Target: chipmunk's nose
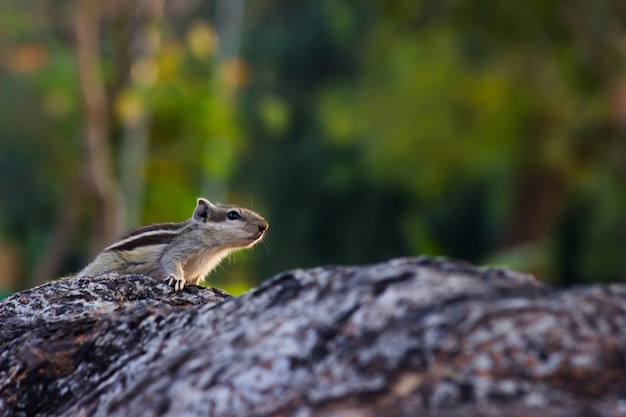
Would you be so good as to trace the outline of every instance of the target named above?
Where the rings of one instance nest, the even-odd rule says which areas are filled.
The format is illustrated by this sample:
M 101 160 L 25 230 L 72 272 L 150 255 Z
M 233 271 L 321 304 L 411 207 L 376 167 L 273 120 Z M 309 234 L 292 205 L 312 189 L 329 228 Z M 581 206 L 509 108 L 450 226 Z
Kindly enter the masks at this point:
M 258 226 L 258 228 L 260 232 L 264 232 L 268 229 L 269 225 L 267 221 L 263 220 Z

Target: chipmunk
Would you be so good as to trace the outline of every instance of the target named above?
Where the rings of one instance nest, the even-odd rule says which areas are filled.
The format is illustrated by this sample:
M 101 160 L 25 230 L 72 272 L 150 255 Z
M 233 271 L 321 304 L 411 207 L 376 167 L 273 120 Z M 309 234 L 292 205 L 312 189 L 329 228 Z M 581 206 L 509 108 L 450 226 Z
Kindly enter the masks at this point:
M 268 222 L 253 211 L 233 205 L 213 204 L 206 199 L 199 198 L 192 217 L 184 222 L 152 224 L 131 231 L 104 249 L 89 265 L 79 272 L 78 276 L 94 276 L 108 273 L 131 274 L 144 274 L 159 279 L 166 279 L 176 292 L 184 288 L 185 283 L 196 285 L 230 253 L 235 250 L 250 247 L 261 240 L 269 226 Z

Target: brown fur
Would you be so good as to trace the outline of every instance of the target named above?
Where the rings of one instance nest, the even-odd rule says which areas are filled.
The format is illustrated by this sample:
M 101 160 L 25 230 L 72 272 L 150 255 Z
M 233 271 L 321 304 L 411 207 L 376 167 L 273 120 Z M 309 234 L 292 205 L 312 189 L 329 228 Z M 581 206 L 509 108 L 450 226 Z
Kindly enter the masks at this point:
M 269 226 L 266 220 L 251 210 L 232 205 L 211 204 L 207 199 L 199 198 L 191 218 L 184 222 L 155 224 L 142 227 L 129 232 L 110 245 L 95 258 L 78 276 L 93 276 L 108 273 L 131 274 L 145 274 L 160 279 L 167 279 L 176 291 L 182 289 L 186 283 L 196 285 L 230 253 L 235 250 L 249 247 L 260 241 Z M 230 211 L 235 211 L 241 218 L 234 220 L 227 219 Z

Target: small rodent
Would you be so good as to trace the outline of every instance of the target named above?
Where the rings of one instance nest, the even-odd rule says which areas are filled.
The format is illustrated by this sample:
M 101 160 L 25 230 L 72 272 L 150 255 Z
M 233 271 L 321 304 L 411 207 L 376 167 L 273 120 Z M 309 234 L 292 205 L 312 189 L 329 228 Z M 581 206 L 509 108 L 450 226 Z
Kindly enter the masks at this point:
M 144 274 L 159 279 L 167 279 L 169 285 L 173 286 L 175 291 L 181 290 L 186 283 L 196 285 L 231 252 L 240 249 L 250 247 L 261 240 L 269 226 L 268 222 L 261 216 L 250 210 L 234 205 L 213 204 L 206 199 L 199 198 L 192 217 L 184 222 L 152 224 L 130 231 L 107 247 L 86 267 L 77 275 L 81 277 L 101 275 L 107 273 L 132 274 Z

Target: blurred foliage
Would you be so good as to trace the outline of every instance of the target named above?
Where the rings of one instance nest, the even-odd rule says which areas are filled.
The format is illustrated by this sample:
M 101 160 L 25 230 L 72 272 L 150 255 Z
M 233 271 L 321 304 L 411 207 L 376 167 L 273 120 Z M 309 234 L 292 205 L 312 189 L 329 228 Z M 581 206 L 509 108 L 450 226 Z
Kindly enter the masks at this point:
M 112 2 L 102 10 L 100 57 L 110 98 L 110 144 L 120 173 L 128 130 L 147 122 L 147 151 L 140 170 L 142 190 L 140 223 L 187 219 L 197 195 L 248 206 L 265 216 L 271 225 L 264 247 L 237 254 L 210 276 L 210 283 L 237 293 L 282 269 L 332 263 L 362 263 L 425 253 L 505 265 L 532 272 L 556 284 L 623 280 L 626 276 L 626 51 L 626 5 L 615 0 L 496 2 L 415 0 L 321 1 L 260 0 L 246 3 L 238 56 L 224 56 L 217 2 L 167 1 L 159 24 L 137 18 L 139 3 Z M 85 174 L 82 106 L 77 79 L 73 33 L 74 3 L 7 1 L 0 14 L 0 249 L 9 247 L 20 265 L 18 287 L 29 285 L 71 193 Z M 101 243 L 89 241 L 98 205 L 86 190 L 78 198 L 77 228 L 72 232 L 57 276 L 82 267 Z M 140 43 L 154 46 L 151 54 L 136 53 Z
M 257 188 L 267 187 L 274 217 L 290 219 L 276 226 L 276 251 L 287 254 L 293 266 L 329 262 L 367 262 L 395 255 L 425 253 L 465 258 L 475 262 L 501 263 L 535 272 L 552 282 L 563 283 L 620 280 L 626 276 L 625 169 L 626 164 L 625 115 L 623 106 L 624 52 L 620 45 L 626 35 L 626 9 L 617 2 L 580 3 L 531 1 L 522 4 L 436 1 L 342 2 L 321 1 L 264 8 L 250 23 L 251 36 L 245 53 L 259 73 L 246 93 L 246 113 L 250 131 L 265 132 L 267 142 L 253 141 L 250 163 L 259 168 L 271 166 L 277 172 L 258 177 Z M 265 104 L 268 96 L 289 110 L 289 127 L 277 133 Z M 282 242 L 294 229 L 308 238 Z

